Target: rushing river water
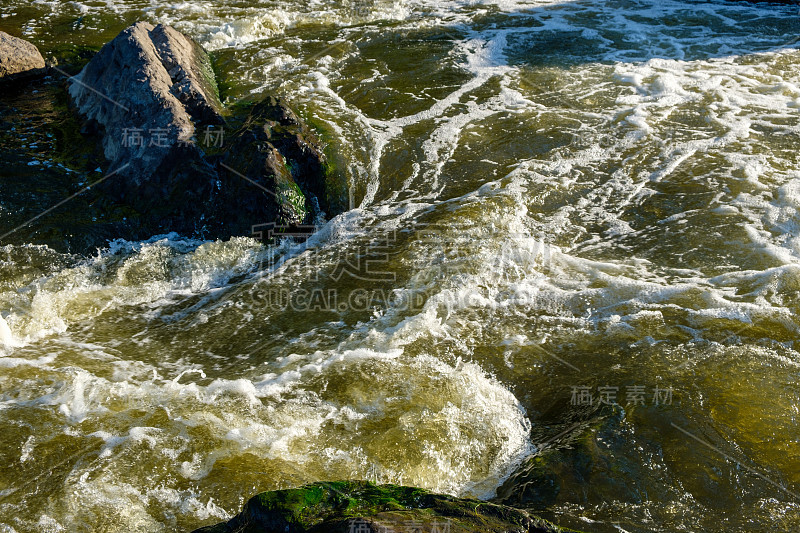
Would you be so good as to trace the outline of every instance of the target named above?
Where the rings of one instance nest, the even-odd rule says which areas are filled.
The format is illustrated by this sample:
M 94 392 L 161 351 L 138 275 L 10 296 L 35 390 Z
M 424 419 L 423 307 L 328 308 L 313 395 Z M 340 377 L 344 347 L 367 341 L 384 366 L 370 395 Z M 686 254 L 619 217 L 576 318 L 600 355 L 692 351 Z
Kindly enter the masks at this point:
M 259 93 L 282 93 L 323 133 L 339 176 L 349 184 L 351 210 L 326 222 L 308 242 L 265 246 L 248 237 L 210 243 L 172 234 L 141 242 L 118 241 L 90 256 L 59 252 L 57 227 L 86 228 L 80 196 L 4 239 L 0 255 L 0 531 L 180 531 L 229 518 L 254 492 L 328 479 L 370 479 L 488 498 L 530 457 L 561 432 L 591 445 L 548 471 L 556 491 L 543 501 L 545 517 L 585 531 L 800 531 L 800 126 L 800 14 L 797 6 L 693 1 L 352 0 L 56 1 L 0 0 L 0 27 L 37 43 L 46 54 L 72 44 L 97 48 L 135 20 L 169 23 L 212 50 L 230 102 Z M 37 110 L 39 93 L 24 91 L 2 105 L 2 173 L 0 223 L 4 233 L 97 177 L 52 159 L 48 109 L 18 115 L 19 107 Z M 585 424 L 570 425 L 590 397 L 608 402 Z

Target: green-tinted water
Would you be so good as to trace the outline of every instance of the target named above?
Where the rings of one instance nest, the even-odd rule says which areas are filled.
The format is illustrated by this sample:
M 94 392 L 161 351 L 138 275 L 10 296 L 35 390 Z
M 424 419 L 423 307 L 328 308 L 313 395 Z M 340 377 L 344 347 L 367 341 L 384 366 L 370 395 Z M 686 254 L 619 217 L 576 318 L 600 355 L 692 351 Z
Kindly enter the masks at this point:
M 248 238 L 207 243 L 172 234 L 141 243 L 118 242 L 91 257 L 61 253 L 65 239 L 93 227 L 80 197 L 5 238 L 0 257 L 0 335 L 5 345 L 0 370 L 0 524 L 9 531 L 183 531 L 230 516 L 254 492 L 318 480 L 358 478 L 489 497 L 516 471 L 500 493 L 516 505 L 530 505 L 558 522 L 587 531 L 790 531 L 800 528 L 799 329 L 800 295 L 800 56 L 797 6 L 710 2 L 319 2 L 176 2 L 115 0 L 65 3 L 0 0 L 0 28 L 28 38 L 48 54 L 67 58 L 74 46 L 98 47 L 136 19 L 170 23 L 212 49 L 230 103 L 262 92 L 285 93 L 306 118 L 322 129 L 341 178 L 349 184 L 352 210 L 328 222 L 308 244 L 265 247 Z M 55 84 L 2 97 L 1 221 L 4 233 L 101 175 L 75 171 L 94 156 L 67 134 Z M 558 435 L 532 471 L 519 465 Z M 619 405 L 580 406 L 590 395 Z

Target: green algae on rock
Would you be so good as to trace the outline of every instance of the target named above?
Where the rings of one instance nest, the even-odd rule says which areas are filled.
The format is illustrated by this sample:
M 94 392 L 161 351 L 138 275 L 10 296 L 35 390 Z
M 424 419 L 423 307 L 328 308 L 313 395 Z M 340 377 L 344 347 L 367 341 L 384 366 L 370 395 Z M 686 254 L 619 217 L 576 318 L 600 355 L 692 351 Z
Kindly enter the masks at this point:
M 224 212 L 224 206 L 234 206 L 237 216 L 227 217 L 229 226 L 242 217 L 250 221 L 250 226 L 238 228 L 239 233 L 247 232 L 255 224 L 274 222 L 287 225 L 312 224 L 319 208 L 333 215 L 345 209 L 329 197 L 326 190 L 327 162 L 322 145 L 315 133 L 293 112 L 282 98 L 267 96 L 251 107 L 243 125 L 231 135 L 220 152 L 219 172 L 225 187 L 219 192 L 217 201 Z M 254 190 L 253 185 L 257 185 L 259 189 Z
M 264 492 L 255 496 L 248 501 L 242 512 L 227 522 L 200 528 L 193 533 L 320 533 L 324 532 L 337 533 L 390 533 L 396 531 L 414 531 L 420 533 L 518 533 L 529 532 L 552 533 L 573 531 L 563 529 L 522 510 L 474 499 L 467 499 L 433 493 L 423 489 L 396 485 L 376 485 L 364 481 L 315 482 L 299 488 Z

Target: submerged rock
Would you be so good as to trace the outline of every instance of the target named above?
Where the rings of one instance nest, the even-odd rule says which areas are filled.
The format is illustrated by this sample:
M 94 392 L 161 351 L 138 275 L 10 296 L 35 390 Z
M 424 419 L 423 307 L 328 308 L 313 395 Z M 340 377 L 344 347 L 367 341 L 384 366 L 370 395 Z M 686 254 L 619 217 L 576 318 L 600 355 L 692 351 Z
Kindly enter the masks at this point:
M 596 403 L 592 405 L 557 404 L 537 418 L 537 431 L 543 431 L 538 440 L 546 443 L 538 447 L 537 453 L 523 462 L 511 476 L 498 488 L 496 497 L 491 500 L 498 504 L 533 510 L 551 519 L 555 516 L 551 510 L 570 505 L 580 505 L 595 509 L 608 503 L 640 505 L 649 500 L 666 501 L 673 497 L 659 485 L 658 479 L 664 474 L 654 469 L 652 479 L 647 479 L 648 473 L 642 474 L 630 458 L 613 452 L 630 445 L 630 437 L 626 428 L 626 416 L 630 416 L 621 406 Z M 583 522 L 575 516 L 564 516 L 557 519 L 566 526 L 582 527 Z
M 9 81 L 43 74 L 46 70 L 45 61 L 36 46 L 22 39 L 12 36 L 0 30 L 0 81 Z
M 313 483 L 299 488 L 266 492 L 256 495 L 248 501 L 241 513 L 228 522 L 200 528 L 195 533 L 381 533 L 413 531 L 419 533 L 517 533 L 530 532 L 551 533 L 567 531 L 521 510 L 473 499 L 465 499 L 432 493 L 423 489 L 392 485 L 375 485 L 362 481 Z
M 269 97 L 252 107 L 250 115 L 236 132 L 227 131 L 226 111 L 221 102 L 210 58 L 199 44 L 171 27 L 139 22 L 127 28 L 103 48 L 70 83 L 69 92 L 80 115 L 85 119 L 83 131 L 100 135 L 109 175 L 102 182 L 96 204 L 127 212 L 127 224 L 119 227 L 119 236 L 135 240 L 170 231 L 207 238 L 225 238 L 235 235 L 251 235 L 251 227 L 269 222 L 284 225 L 308 224 L 329 205 L 324 194 L 328 168 L 320 143 L 307 126 L 282 101 Z

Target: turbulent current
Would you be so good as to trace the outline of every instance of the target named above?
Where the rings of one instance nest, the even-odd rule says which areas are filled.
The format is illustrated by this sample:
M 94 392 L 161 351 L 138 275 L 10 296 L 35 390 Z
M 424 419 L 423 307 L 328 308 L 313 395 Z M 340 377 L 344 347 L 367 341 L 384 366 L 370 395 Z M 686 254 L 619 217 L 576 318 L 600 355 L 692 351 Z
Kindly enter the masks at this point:
M 76 255 L 42 243 L 81 214 L 77 197 L 2 240 L 0 251 L 0 531 L 184 531 L 229 518 L 256 492 L 320 480 L 364 479 L 487 498 L 502 494 L 521 507 L 527 461 L 572 434 L 583 450 L 548 468 L 545 483 L 558 489 L 527 505 L 562 525 L 586 531 L 800 531 L 800 77 L 799 6 L 717 1 L 316 0 L 90 1 L 0 0 L 0 27 L 38 44 L 45 54 L 71 45 L 99 47 L 136 19 L 171 24 L 212 51 L 229 102 L 260 93 L 283 94 L 320 132 L 349 192 L 350 211 L 324 220 L 309 241 L 265 245 L 249 237 L 213 242 L 186 235 L 157 235 L 144 242 L 116 241 L 90 255 Z M 3 233 L 61 200 L 43 176 L 59 176 L 78 185 L 95 178 L 52 159 L 47 112 L 18 113 L 32 93 L 2 107 L 1 156 L 26 172 L 0 170 L 0 227 Z

